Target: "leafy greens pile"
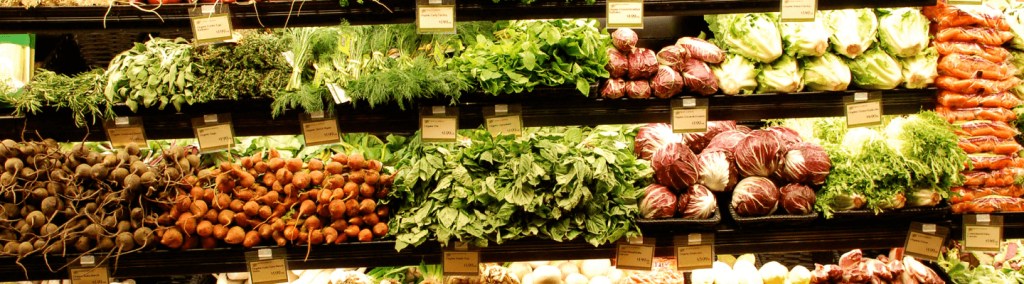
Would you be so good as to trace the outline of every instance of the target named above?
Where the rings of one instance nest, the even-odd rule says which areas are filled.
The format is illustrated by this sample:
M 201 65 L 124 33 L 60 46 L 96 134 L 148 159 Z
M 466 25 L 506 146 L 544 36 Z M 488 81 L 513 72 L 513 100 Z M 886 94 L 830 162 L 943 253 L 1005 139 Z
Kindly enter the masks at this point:
M 639 213 L 638 200 L 645 194 L 642 186 L 653 174 L 648 162 L 634 158 L 630 148 L 637 129 L 633 126 L 603 126 L 596 128 L 544 128 L 522 138 L 506 135 L 495 137 L 483 130 L 463 132 L 467 139 L 461 145 L 421 143 L 416 136 L 402 152 L 391 200 L 402 200 L 403 204 L 391 205 L 394 218 L 390 221 L 391 235 L 397 238 L 396 249 L 401 250 L 411 245 L 416 247 L 432 237 L 443 244 L 456 240 L 471 242 L 480 246 L 533 236 L 560 241 L 582 238 L 595 246 L 617 240 L 625 236 L 636 236 L 640 234 L 634 222 Z
M 468 46 L 459 57 L 455 58 L 454 65 L 467 76 L 475 80 L 485 92 L 496 95 L 531 91 L 537 86 L 559 86 L 565 84 L 573 84 L 583 95 L 589 95 L 590 84 L 595 83 L 598 78 L 608 78 L 609 72 L 603 68 L 609 60 L 605 51 L 610 45 L 610 39 L 606 31 L 599 29 L 597 20 L 568 20 L 536 20 L 503 22 L 498 24 L 497 40 L 493 42 L 485 39 L 483 35 L 477 35 L 476 43 Z
M 832 163 L 832 168 L 824 185 L 817 193 L 815 208 L 829 219 L 834 211 L 868 208 L 875 212 L 906 207 L 935 206 L 940 199 L 948 197 L 948 188 L 960 185 L 964 182 L 960 172 L 968 161 L 966 153 L 957 146 L 958 139 L 951 129 L 951 125 L 932 112 L 924 111 L 915 115 L 890 119 L 885 127 L 847 129 L 843 118 L 814 118 L 771 121 L 772 124 L 790 127 L 800 133 L 805 139 L 822 145 L 828 153 Z

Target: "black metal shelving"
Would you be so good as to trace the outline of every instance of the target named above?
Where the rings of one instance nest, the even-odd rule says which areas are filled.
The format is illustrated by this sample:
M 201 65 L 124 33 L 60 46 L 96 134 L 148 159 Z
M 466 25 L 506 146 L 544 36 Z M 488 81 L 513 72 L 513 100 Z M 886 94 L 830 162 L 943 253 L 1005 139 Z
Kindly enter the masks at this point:
M 860 249 L 885 249 L 904 246 L 910 221 L 889 222 L 865 221 L 858 223 L 841 223 L 820 219 L 810 226 L 785 228 L 773 227 L 754 229 L 747 228 L 740 230 L 726 220 L 715 228 L 715 249 L 718 254 L 805 252 Z M 353 243 L 317 246 L 307 254 L 307 246 L 287 248 L 290 269 L 311 269 L 415 265 L 423 261 L 429 264 L 441 263 L 441 246 L 435 242 L 428 242 L 418 247 L 395 251 L 393 241 L 380 241 L 368 243 Z M 223 248 L 208 250 L 138 252 L 121 256 L 113 273 L 116 278 L 146 277 L 245 271 L 244 248 Z M 482 248 L 481 262 L 529 261 L 571 259 L 614 258 L 615 245 L 593 246 L 582 241 L 559 242 L 536 239 L 523 239 Z M 691 230 L 666 228 L 644 231 L 645 237 L 654 237 L 657 241 L 656 256 L 673 256 L 673 236 L 689 234 Z M 29 278 L 34 280 L 67 278 L 64 271 L 50 272 L 41 256 L 31 256 L 21 261 L 29 271 Z M 0 258 L 0 281 L 14 281 L 25 280 L 25 272 L 18 266 L 13 264 L 14 258 Z M 1006 238 L 1024 238 L 1024 223 L 1020 214 L 1011 214 L 1004 228 Z M 950 239 L 960 239 L 957 216 L 953 217 L 921 220 L 952 227 Z M 48 257 L 51 267 L 58 268 L 67 262 L 61 257 Z
M 20 7 L 0 8 L 0 33 L 57 33 L 81 31 L 120 30 L 158 31 L 173 30 L 190 31 L 188 11 L 194 4 L 168 4 L 156 9 L 156 13 L 145 12 L 131 6 L 97 7 L 41 7 L 26 9 Z M 379 0 L 392 11 L 372 1 L 357 5 L 354 0 L 349 7 L 341 7 L 337 1 L 279 1 L 231 5 L 233 26 L 237 28 L 252 28 L 294 26 L 313 26 L 336 25 L 344 18 L 353 24 L 412 23 L 415 19 L 415 1 Z M 527 4 L 511 1 L 495 3 L 489 0 L 471 0 L 457 2 L 457 21 L 567 18 L 605 18 L 605 1 L 598 1 L 593 4 L 587 4 L 583 1 L 543 0 Z M 644 3 L 646 16 L 685 16 L 727 13 L 777 12 L 780 6 L 777 0 L 649 0 Z M 935 5 L 936 0 L 901 0 L 883 1 L 861 0 L 821 0 L 818 5 L 819 9 L 831 9 L 922 6 Z M 143 8 L 152 9 L 156 5 L 150 5 Z
M 460 100 L 460 128 L 476 128 L 483 123 L 482 107 L 497 104 L 522 104 L 524 126 L 598 125 L 669 122 L 670 100 L 649 99 L 639 100 L 624 99 L 614 100 L 587 98 L 573 89 L 561 88 L 542 88 L 526 94 L 495 96 L 479 93 L 464 94 Z M 302 110 L 290 110 L 276 118 L 271 116 L 270 100 L 248 100 L 236 101 L 222 100 L 187 106 L 177 113 L 171 106 L 164 110 L 144 109 L 135 114 L 123 106 L 114 108 L 120 116 L 142 116 L 149 139 L 194 138 L 190 119 L 208 113 L 231 113 L 236 136 L 301 135 L 298 115 Z M 809 92 L 789 94 L 766 94 L 739 96 L 715 96 L 710 98 L 709 120 L 757 121 L 763 119 L 809 117 L 844 116 L 843 98 L 857 91 L 839 92 Z M 101 121 L 85 127 L 75 127 L 68 110 L 45 109 L 38 115 L 29 115 L 25 117 L 0 116 L 0 139 L 21 139 L 24 130 L 25 139 L 36 139 L 36 134 L 61 141 L 106 140 Z M 433 100 L 406 106 L 404 110 L 395 104 L 370 107 L 364 103 L 354 107 L 350 103 L 335 106 L 341 131 L 408 134 L 416 131 L 418 127 L 416 106 L 448 105 L 450 100 Z M 935 89 L 910 90 L 900 89 L 884 91 L 883 102 L 884 114 L 907 114 L 934 108 Z M 11 109 L 0 111 L 9 114 Z

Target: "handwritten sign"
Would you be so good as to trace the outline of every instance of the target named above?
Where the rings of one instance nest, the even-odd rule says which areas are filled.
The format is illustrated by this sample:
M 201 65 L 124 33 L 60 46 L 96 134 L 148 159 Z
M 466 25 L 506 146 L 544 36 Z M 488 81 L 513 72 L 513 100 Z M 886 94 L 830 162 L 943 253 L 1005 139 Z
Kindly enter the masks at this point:
M 707 131 L 707 108 L 674 108 L 672 111 L 672 125 L 674 133 L 682 133 L 703 132 Z
M 906 253 L 912 256 L 928 260 L 937 260 L 944 240 L 943 237 L 912 231 L 909 234 L 905 249 Z
M 457 139 L 457 125 L 458 119 L 454 117 L 425 117 L 421 119 L 422 123 L 421 124 L 422 140 L 429 142 L 455 142 Z
M 616 258 L 616 267 L 620 269 L 641 270 L 651 270 L 653 265 L 653 259 L 655 246 L 653 244 L 649 245 L 618 244 Z
M 341 142 L 337 124 L 337 120 L 331 119 L 323 120 L 302 123 L 302 127 L 303 135 L 306 146 L 313 146 L 339 143 Z
M 699 245 L 695 246 L 676 246 L 677 268 L 680 270 L 691 270 L 708 268 L 712 268 L 714 261 L 714 257 L 712 245 Z
M 250 278 L 253 279 L 253 284 L 273 284 L 289 282 L 287 269 L 284 259 L 270 259 L 268 260 L 248 262 L 250 273 Z
M 817 9 L 817 0 L 781 0 L 780 17 L 781 22 L 813 22 L 815 19 L 815 13 Z
M 106 130 L 108 138 L 114 148 L 123 148 L 130 143 L 134 142 L 140 146 L 146 146 L 146 140 L 144 136 L 144 129 L 141 127 L 121 127 L 119 128 L 107 128 Z
M 496 137 L 500 134 L 506 135 L 509 134 L 513 134 L 518 137 L 522 135 L 522 118 L 518 115 L 508 115 L 506 116 L 499 116 L 486 118 L 485 124 L 487 129 L 492 135 Z
M 69 272 L 72 284 L 109 284 L 109 275 L 106 267 L 93 267 L 87 268 L 81 267 L 83 268 L 71 268 Z
M 197 127 L 195 129 L 201 152 L 206 153 L 208 152 L 228 149 L 232 147 L 234 143 L 234 139 L 231 124 L 217 124 L 217 125 Z
M 418 33 L 456 33 L 455 22 L 455 9 L 454 5 L 421 5 L 417 7 L 417 29 Z
M 473 251 L 445 251 L 443 254 L 443 273 L 446 275 L 478 276 L 479 272 L 479 252 Z
M 847 128 L 876 126 L 881 124 L 881 118 L 882 110 L 880 101 L 867 101 L 869 102 L 846 104 L 847 122 Z
M 643 27 L 644 9 L 642 0 L 611 0 L 607 2 L 607 28 L 625 28 L 642 29 Z

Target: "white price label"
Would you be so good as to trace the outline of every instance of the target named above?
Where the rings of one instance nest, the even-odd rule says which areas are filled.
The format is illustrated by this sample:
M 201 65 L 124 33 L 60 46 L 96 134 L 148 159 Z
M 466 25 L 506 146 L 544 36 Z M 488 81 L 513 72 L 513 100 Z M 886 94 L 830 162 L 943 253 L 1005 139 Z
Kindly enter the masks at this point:
M 230 16 L 227 14 L 214 14 L 214 15 L 194 17 L 192 18 L 193 30 L 197 43 L 204 44 L 220 42 L 232 39 L 232 29 L 230 21 Z
M 607 2 L 607 28 L 626 28 L 641 29 L 643 28 L 644 8 L 642 0 L 612 0 Z
M 641 270 L 651 270 L 653 265 L 653 260 L 655 244 L 643 245 L 620 244 L 617 248 L 616 259 L 616 267 L 620 269 Z
M 476 276 L 479 274 L 479 252 L 473 251 L 445 251 L 443 254 L 443 273 L 447 275 L 453 275 Z
M 486 125 L 487 129 L 493 136 L 497 137 L 499 134 L 504 135 L 513 134 L 518 137 L 522 135 L 522 118 L 518 115 L 509 115 L 505 116 L 499 116 L 486 118 Z
M 672 109 L 672 123 L 673 131 L 677 133 L 706 132 L 707 130 L 707 108 L 681 108 L 681 109 Z
M 817 8 L 817 0 L 781 0 L 780 17 L 781 22 L 814 22 Z
M 199 127 L 195 128 L 195 129 L 201 152 L 206 153 L 216 151 L 225 150 L 231 148 L 234 143 L 233 132 L 231 124 L 218 124 L 218 125 Z
M 457 125 L 458 119 L 453 117 L 426 117 L 421 119 L 421 123 L 422 127 L 421 131 L 423 140 L 429 142 L 455 142 L 457 139 Z
M 455 7 L 452 5 L 425 5 L 417 7 L 417 28 L 419 33 L 455 33 Z
M 847 121 L 847 126 L 848 128 L 873 126 L 881 124 L 881 120 L 882 110 L 880 101 L 869 101 L 869 102 L 849 104 L 846 105 Z

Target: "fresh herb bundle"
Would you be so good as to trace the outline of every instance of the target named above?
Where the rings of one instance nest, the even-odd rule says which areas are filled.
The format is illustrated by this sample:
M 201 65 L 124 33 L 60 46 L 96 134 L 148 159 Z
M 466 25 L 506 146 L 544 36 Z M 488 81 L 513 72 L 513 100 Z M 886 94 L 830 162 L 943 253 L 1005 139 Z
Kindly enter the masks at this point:
M 102 70 L 98 69 L 73 76 L 61 75 L 45 69 L 37 69 L 32 82 L 21 92 L 3 96 L 0 101 L 6 101 L 15 107 L 14 115 L 34 114 L 38 113 L 44 105 L 58 108 L 67 108 L 72 112 L 76 125 L 80 127 L 94 122 L 98 119 L 112 119 L 115 115 L 112 108 L 115 102 L 100 94 L 102 78 Z
M 582 238 L 595 246 L 615 241 L 624 236 L 636 236 L 640 234 L 634 222 L 639 213 L 638 201 L 644 194 L 643 186 L 653 174 L 648 162 L 634 158 L 630 147 L 637 128 L 633 126 L 603 126 L 595 129 L 585 128 L 533 129 L 532 134 L 518 139 L 511 135 L 494 137 L 484 130 L 462 132 L 468 136 L 462 145 L 421 143 L 415 136 L 402 154 L 391 200 L 402 200 L 404 204 L 392 205 L 394 217 L 389 224 L 397 240 L 396 249 L 401 250 L 410 245 L 416 246 L 433 237 L 443 244 L 453 239 L 472 242 L 480 246 L 533 236 L 560 241 Z
M 496 42 L 489 41 L 478 34 L 475 44 L 470 45 L 454 62 L 454 66 L 473 79 L 488 93 L 496 95 L 532 91 L 535 86 L 560 86 L 566 84 L 574 85 L 583 95 L 589 95 L 590 85 L 600 78 L 606 78 L 610 75 L 604 68 L 609 60 L 605 52 L 610 43 L 607 32 L 599 29 L 597 20 L 529 20 L 527 21 L 512 21 L 500 24 Z
M 233 45 L 210 45 L 198 47 L 194 55 L 199 65 L 203 66 L 203 71 L 197 74 L 196 92 L 209 95 L 216 98 L 238 99 L 250 97 L 258 98 L 262 97 L 271 98 L 277 95 L 287 81 L 290 69 L 281 54 L 283 50 L 280 37 L 274 33 L 258 31 L 242 31 L 240 43 Z
M 196 81 L 196 73 L 201 72 L 202 67 L 194 62 L 192 57 L 193 47 L 187 40 L 180 38 L 173 40 L 158 38 L 154 38 L 143 44 L 136 43 L 135 47 L 116 56 L 112 59 L 109 69 L 104 73 L 105 83 L 103 92 L 107 99 L 113 101 L 122 101 L 133 111 L 137 111 L 140 106 L 147 108 L 158 104 L 161 110 L 169 104 L 173 104 L 178 111 L 183 103 L 193 104 L 207 101 L 212 98 L 209 94 L 194 93 L 194 85 Z

